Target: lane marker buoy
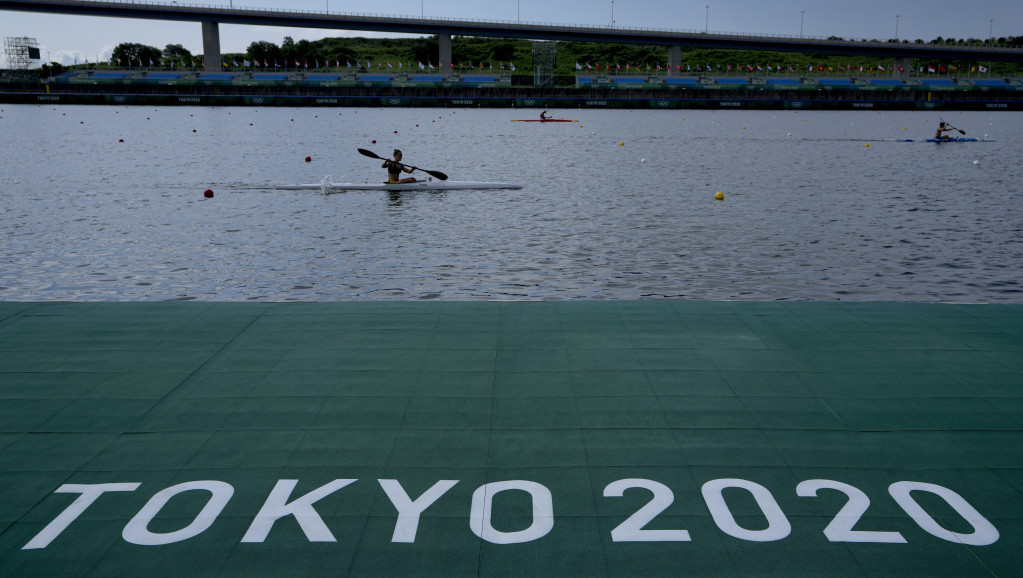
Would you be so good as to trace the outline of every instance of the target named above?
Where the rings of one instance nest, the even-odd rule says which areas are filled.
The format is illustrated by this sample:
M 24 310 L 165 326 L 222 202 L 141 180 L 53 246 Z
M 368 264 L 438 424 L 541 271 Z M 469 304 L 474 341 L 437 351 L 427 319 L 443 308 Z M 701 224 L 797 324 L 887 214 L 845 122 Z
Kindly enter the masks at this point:
M 204 197 L 207 198 L 213 198 L 214 196 L 214 192 L 210 189 L 208 189 L 204 191 Z
M 721 191 L 717 192 L 715 196 L 715 200 L 721 201 L 724 200 L 724 196 L 723 192 L 719 192 Z

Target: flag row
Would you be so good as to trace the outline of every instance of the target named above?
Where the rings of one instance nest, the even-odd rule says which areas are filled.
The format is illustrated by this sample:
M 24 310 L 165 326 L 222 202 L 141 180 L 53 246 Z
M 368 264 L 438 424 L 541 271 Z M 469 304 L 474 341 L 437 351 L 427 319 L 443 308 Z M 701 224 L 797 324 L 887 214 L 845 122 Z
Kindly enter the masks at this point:
M 694 66 L 688 63 L 675 65 L 678 71 L 735 72 L 796 72 L 797 68 L 790 65 L 784 66 L 780 64 L 774 65 L 709 64 L 698 64 Z M 865 65 L 842 65 L 808 64 L 806 72 L 867 72 L 871 73 L 884 72 L 907 72 L 905 66 Z M 634 65 L 627 63 L 623 66 L 617 63 L 613 65 L 609 63 L 593 65 L 589 63 L 583 64 L 578 62 L 574 65 L 577 71 L 633 71 L 655 71 L 672 70 L 672 66 L 657 64 Z M 988 72 L 986 67 L 978 65 L 969 67 L 950 65 L 929 65 L 920 67 L 916 72 L 923 73 Z M 913 68 L 909 67 L 908 71 L 913 72 Z
M 421 62 L 415 63 L 398 61 L 396 66 L 390 61 L 386 62 L 380 61 L 374 63 L 370 61 L 362 62 L 357 60 L 354 64 L 347 60 L 343 67 L 338 59 L 334 62 L 314 60 L 311 66 L 308 60 L 301 61 L 296 59 L 292 67 L 290 61 L 284 61 L 283 66 L 278 60 L 274 60 L 272 64 L 266 59 L 261 61 L 244 59 L 240 62 L 235 59 L 230 62 L 230 66 L 236 68 L 248 68 L 343 69 L 357 69 L 361 70 L 384 69 L 415 69 L 417 64 L 418 70 L 436 70 L 440 68 L 429 61 L 426 65 Z M 482 62 L 456 63 L 449 63 L 449 68 L 453 70 L 506 70 L 504 62 L 498 62 L 496 69 L 493 61 L 486 65 Z M 206 66 L 206 61 L 202 58 L 198 63 L 194 58 L 189 61 L 159 59 L 159 66 L 165 68 Z M 120 59 L 116 59 L 116 66 L 136 67 L 136 61 L 132 59 Z M 514 63 L 510 62 L 506 64 L 509 71 L 517 71 Z M 137 62 L 137 67 L 145 67 L 144 61 L 140 58 Z M 229 63 L 225 59 L 221 63 L 224 68 L 229 68 Z M 157 63 L 150 59 L 148 67 L 156 67 Z M 112 57 L 110 64 L 115 64 Z M 75 64 L 79 63 L 76 57 Z

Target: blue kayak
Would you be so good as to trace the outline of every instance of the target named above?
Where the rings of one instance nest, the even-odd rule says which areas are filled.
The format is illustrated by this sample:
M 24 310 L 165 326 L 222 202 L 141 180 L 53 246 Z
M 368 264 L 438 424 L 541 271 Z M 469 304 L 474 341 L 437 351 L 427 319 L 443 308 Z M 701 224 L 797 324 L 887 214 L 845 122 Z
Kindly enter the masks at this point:
M 936 139 L 932 138 L 927 140 L 927 142 L 943 143 L 946 142 L 976 142 L 979 140 L 975 138 L 958 138 Z

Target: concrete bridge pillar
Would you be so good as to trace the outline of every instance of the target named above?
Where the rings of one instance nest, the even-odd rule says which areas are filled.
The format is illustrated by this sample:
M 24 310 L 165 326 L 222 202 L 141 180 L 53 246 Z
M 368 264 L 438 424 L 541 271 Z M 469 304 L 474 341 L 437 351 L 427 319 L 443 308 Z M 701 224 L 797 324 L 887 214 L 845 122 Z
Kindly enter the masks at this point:
M 678 68 L 681 63 L 681 46 L 673 45 L 669 46 L 668 59 L 668 76 L 677 76 L 681 73 Z
M 452 39 L 450 34 L 438 34 L 439 55 L 438 56 L 440 69 L 445 72 L 450 72 L 451 68 L 450 67 L 452 55 Z
M 222 70 L 221 63 L 221 54 L 219 34 L 219 23 L 211 21 L 202 21 L 203 49 L 203 55 L 205 62 L 205 67 L 207 71 L 216 72 Z
M 899 57 L 895 59 L 894 68 L 894 77 L 900 80 L 907 81 L 912 70 L 912 59 L 905 57 Z

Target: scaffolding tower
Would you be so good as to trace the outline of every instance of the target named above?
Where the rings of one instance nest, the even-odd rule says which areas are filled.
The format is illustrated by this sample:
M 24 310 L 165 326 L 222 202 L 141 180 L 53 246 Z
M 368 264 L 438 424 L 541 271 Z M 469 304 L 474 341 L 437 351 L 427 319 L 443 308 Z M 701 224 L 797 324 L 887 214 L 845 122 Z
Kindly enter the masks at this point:
M 28 37 L 4 37 L 4 48 L 7 58 L 8 69 L 15 71 L 26 71 L 30 69 L 34 61 L 39 61 L 41 58 L 40 50 L 36 39 Z
M 538 41 L 533 43 L 534 86 L 540 87 L 555 86 L 555 81 L 557 46 L 557 42 L 550 42 Z

